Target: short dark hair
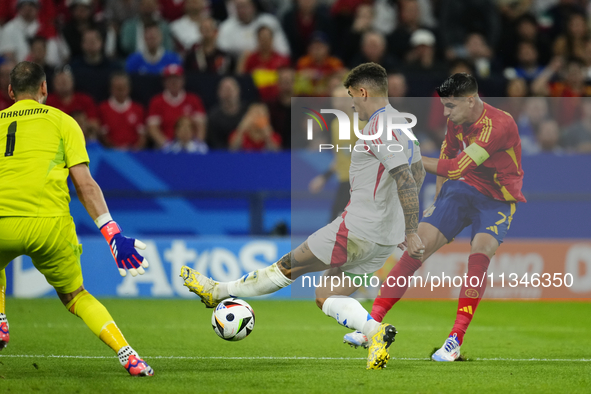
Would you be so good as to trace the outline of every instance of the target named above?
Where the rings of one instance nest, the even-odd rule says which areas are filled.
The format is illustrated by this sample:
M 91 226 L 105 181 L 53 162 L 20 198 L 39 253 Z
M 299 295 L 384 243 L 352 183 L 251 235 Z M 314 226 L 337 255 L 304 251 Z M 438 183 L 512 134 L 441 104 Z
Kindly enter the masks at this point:
M 144 31 L 151 28 L 156 28 L 159 30 L 161 30 L 158 21 L 157 21 L 153 19 L 145 23 L 144 24 Z
M 273 37 L 274 36 L 274 32 L 271 27 L 268 26 L 263 24 L 257 30 L 257 36 L 264 30 L 269 30 L 269 31 Z
M 478 93 L 478 85 L 476 79 L 472 75 L 465 73 L 456 73 L 447 78 L 436 90 L 436 91 L 440 97 L 464 97 L 468 95 Z
M 130 86 L 131 86 L 131 79 L 129 75 L 125 71 L 117 70 L 119 71 L 114 71 L 110 76 L 110 82 L 111 82 L 116 78 L 125 78 Z
M 351 86 L 356 89 L 360 87 L 368 87 L 372 89 L 386 94 L 388 90 L 388 81 L 387 83 L 388 76 L 386 70 L 381 65 L 371 62 L 369 63 L 364 63 L 352 69 L 347 76 L 343 84 L 348 90 Z
M 15 95 L 18 96 L 22 94 L 36 94 L 38 91 L 41 85 L 46 79 L 46 75 L 42 67 L 35 63 L 27 61 L 22 61 L 15 66 L 10 73 L 10 84 Z

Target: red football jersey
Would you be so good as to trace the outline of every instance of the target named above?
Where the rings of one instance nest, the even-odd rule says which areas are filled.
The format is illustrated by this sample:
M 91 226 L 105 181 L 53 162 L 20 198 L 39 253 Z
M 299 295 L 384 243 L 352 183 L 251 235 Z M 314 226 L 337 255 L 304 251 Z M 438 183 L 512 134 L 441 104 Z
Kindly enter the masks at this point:
M 8 97 L 4 97 L 6 96 L 2 94 L 0 94 L 0 110 L 3 110 L 9 107 L 14 104 L 14 101 Z
M 277 69 L 289 66 L 290 62 L 288 57 L 273 52 L 269 59 L 263 59 L 258 51 L 247 57 L 245 64 L 245 72 L 252 75 L 254 82 L 258 89 L 262 100 L 267 102 L 272 101 L 276 98 L 278 93 L 277 78 Z
M 129 99 L 122 104 L 118 103 L 115 99 L 111 98 L 99 104 L 99 113 L 103 132 L 106 136 L 107 140 L 115 147 L 122 148 L 133 148 L 138 141 L 140 134 L 144 134 L 144 109 L 140 104 L 133 102 Z
M 81 93 L 74 93 L 72 100 L 68 103 L 63 103 L 58 96 L 54 94 L 50 94 L 47 99 L 46 104 L 60 110 L 69 115 L 70 115 L 74 112 L 83 111 L 86 115 L 88 120 L 98 120 L 98 112 L 93 99 L 88 95 Z
M 264 151 L 266 148 L 266 143 L 264 139 L 256 141 L 251 138 L 248 132 L 244 132 L 242 143 L 240 149 L 246 151 Z M 280 147 L 281 147 L 282 140 L 281 136 L 277 133 L 273 131 L 271 135 L 272 141 Z M 235 131 L 229 136 L 228 140 L 230 143 L 237 138 L 237 131 Z
M 149 125 L 159 125 L 163 134 L 166 136 L 169 141 L 174 140 L 174 127 L 177 120 L 183 116 L 188 116 L 192 118 L 198 118 L 205 115 L 205 110 L 201 100 L 197 95 L 183 91 L 178 97 L 172 97 L 169 92 L 165 91 L 162 93 L 152 98 L 149 108 L 148 115 L 146 122 Z
M 517 126 L 511 115 L 484 102 L 484 109 L 482 114 L 476 122 L 470 125 L 456 125 L 448 119 L 446 136 L 441 149 L 440 158 L 437 170 L 438 175 L 452 179 L 460 179 L 472 186 L 482 193 L 497 200 L 513 202 L 517 201 L 522 202 L 526 201 L 521 191 L 523 182 L 523 171 L 521 165 L 521 143 Z

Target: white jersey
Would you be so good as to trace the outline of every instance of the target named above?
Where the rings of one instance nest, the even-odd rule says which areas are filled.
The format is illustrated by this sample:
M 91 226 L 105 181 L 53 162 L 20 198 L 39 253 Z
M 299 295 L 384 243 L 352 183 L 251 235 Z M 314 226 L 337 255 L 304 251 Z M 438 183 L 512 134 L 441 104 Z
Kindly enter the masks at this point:
M 387 138 L 387 117 L 399 112 L 389 105 L 374 113 L 362 131 L 363 136 L 375 135 L 381 126 L 383 131 L 380 138 L 375 140 L 366 140 L 360 139 L 356 142 L 351 157 L 350 175 L 351 195 L 349 205 L 345 208 L 344 218 L 346 227 L 356 235 L 376 243 L 384 245 L 396 245 L 403 242 L 405 238 L 405 217 L 398 197 L 397 184 L 389 174 L 390 170 L 404 164 L 411 164 L 421 160 L 420 149 L 417 141 L 412 140 L 400 129 L 390 130 L 391 140 Z M 404 118 L 397 118 L 395 123 L 407 123 Z

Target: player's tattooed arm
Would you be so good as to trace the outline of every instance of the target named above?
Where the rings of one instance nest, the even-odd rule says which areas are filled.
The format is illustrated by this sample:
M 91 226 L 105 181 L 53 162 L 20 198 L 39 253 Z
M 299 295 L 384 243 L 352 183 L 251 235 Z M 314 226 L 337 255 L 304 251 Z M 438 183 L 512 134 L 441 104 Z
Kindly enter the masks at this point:
M 416 233 L 419 221 L 419 203 L 417 183 L 416 183 L 410 168 L 407 163 L 389 171 L 390 176 L 395 180 L 397 184 L 399 200 L 403 210 L 405 218 L 406 234 Z
M 411 164 L 410 169 L 416 184 L 417 192 L 419 194 L 426 174 L 422 160 L 418 161 L 418 162 Z

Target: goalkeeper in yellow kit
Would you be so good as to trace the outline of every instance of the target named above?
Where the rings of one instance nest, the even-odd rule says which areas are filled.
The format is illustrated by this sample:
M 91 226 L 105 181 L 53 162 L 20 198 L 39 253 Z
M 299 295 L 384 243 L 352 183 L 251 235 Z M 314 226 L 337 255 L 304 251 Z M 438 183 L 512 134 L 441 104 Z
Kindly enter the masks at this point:
M 78 242 L 69 208 L 68 174 L 72 179 L 79 198 L 109 244 L 121 275 L 125 277 L 126 269 L 134 276 L 143 273 L 149 263 L 134 248 L 145 248 L 143 242 L 122 236 L 120 227 L 111 218 L 101 190 L 90 174 L 88 167 L 89 160 L 82 131 L 73 118 L 55 108 L 44 105 L 47 95 L 46 75 L 39 65 L 29 62 L 20 62 L 10 73 L 9 95 L 16 103 L 0 113 L 0 350 L 7 345 L 9 339 L 8 324 L 5 312 L 6 265 L 17 256 L 29 255 L 35 266 L 55 289 L 60 299 L 69 311 L 79 317 L 99 338 L 116 352 L 121 363 L 132 376 L 152 376 L 154 371 L 129 345 L 105 307 L 84 289 L 80 261 L 82 247 Z

